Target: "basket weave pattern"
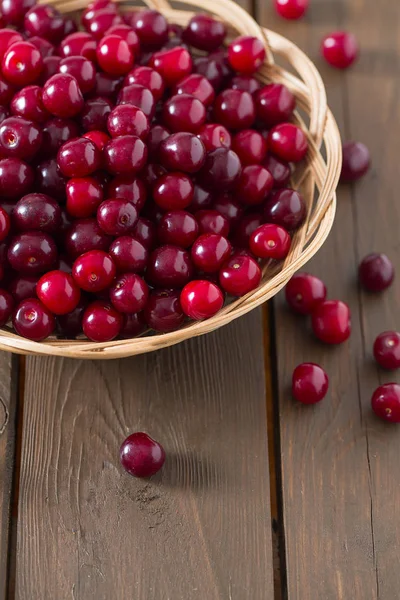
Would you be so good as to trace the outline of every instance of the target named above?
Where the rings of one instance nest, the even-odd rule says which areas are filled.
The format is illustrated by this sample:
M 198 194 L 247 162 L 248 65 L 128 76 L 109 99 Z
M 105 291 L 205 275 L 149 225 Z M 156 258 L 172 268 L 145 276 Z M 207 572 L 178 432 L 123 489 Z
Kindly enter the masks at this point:
M 285 84 L 296 97 L 298 107 L 305 116 L 304 120 L 297 112 L 294 120 L 308 133 L 309 151 L 303 166 L 297 168 L 291 186 L 301 190 L 307 204 L 307 218 L 305 223 L 294 235 L 290 252 L 283 264 L 268 263 L 264 265 L 262 282 L 257 289 L 227 305 L 215 316 L 205 321 L 192 323 L 175 332 L 157 335 L 148 335 L 128 340 L 120 340 L 104 343 L 95 343 L 83 340 L 72 341 L 52 339 L 39 343 L 25 339 L 5 329 L 0 331 L 0 349 L 22 354 L 53 355 L 89 359 L 107 359 L 124 357 L 149 352 L 178 343 L 189 338 L 210 332 L 243 315 L 272 297 L 284 287 L 293 274 L 309 261 L 322 245 L 328 235 L 333 223 L 336 205 L 335 191 L 340 174 L 341 164 L 341 142 L 336 123 L 327 106 L 325 89 L 318 71 L 306 55 L 287 39 L 267 29 L 262 29 L 247 12 L 230 0 L 179 0 L 179 9 L 172 8 L 168 0 L 144 0 L 144 4 L 163 13 L 170 22 L 186 25 L 194 14 L 193 7 L 208 12 L 227 23 L 229 36 L 246 35 L 257 36 L 265 42 L 267 59 L 256 76 L 264 84 L 272 81 Z M 84 9 L 89 2 L 83 0 L 53 0 L 52 4 L 64 13 L 70 13 Z M 274 56 L 290 65 L 291 72 L 275 64 Z M 122 0 L 113 0 L 121 3 L 123 9 L 131 10 L 135 7 Z M 322 144 L 325 149 L 325 159 L 320 150 Z

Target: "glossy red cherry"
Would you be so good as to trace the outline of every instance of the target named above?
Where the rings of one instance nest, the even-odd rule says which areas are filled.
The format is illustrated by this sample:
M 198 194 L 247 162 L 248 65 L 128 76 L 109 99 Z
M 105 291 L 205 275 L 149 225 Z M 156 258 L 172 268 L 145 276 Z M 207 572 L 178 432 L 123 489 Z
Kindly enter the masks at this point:
M 41 37 L 37 36 L 32 36 L 34 37 L 29 38 L 29 43 L 35 46 L 39 51 L 43 59 L 49 56 L 53 56 L 55 54 L 56 50 L 55 46 L 47 40 Z
M 114 240 L 109 249 L 109 253 L 115 265 L 118 272 L 123 273 L 129 272 L 142 273 L 146 268 L 149 256 L 147 248 L 139 241 L 130 236 L 121 236 Z
M 241 164 L 239 158 L 236 153 L 226 148 L 219 148 L 208 153 L 206 160 L 200 174 L 202 184 L 205 188 L 213 190 L 224 191 L 228 190 L 234 187 L 241 173 Z
M 321 52 L 326 61 L 332 66 L 339 69 L 345 69 L 349 67 L 354 63 L 358 56 L 359 49 L 357 39 L 353 34 L 343 31 L 338 31 L 327 35 L 323 39 L 321 45 Z
M 300 273 L 295 273 L 286 286 L 285 291 L 286 300 L 289 305 L 294 311 L 303 315 L 308 315 L 312 313 L 318 304 L 326 299 L 327 292 L 325 284 L 318 278 L 307 273 L 302 272 Z
M 146 66 L 137 66 L 126 76 L 124 84 L 127 86 L 134 84 L 140 85 L 149 90 L 157 103 L 162 98 L 165 88 L 165 84 L 162 77 L 156 70 Z
M 30 166 L 18 158 L 9 158 L 0 160 L 0 196 L 3 198 L 18 198 L 29 192 L 33 187 L 35 176 L 34 171 L 31 166 Z
M 87 219 L 83 219 L 75 220 L 70 227 L 69 227 L 64 239 L 65 248 L 69 256 L 74 259 L 91 250 L 107 250 L 112 240 L 110 236 L 106 235 L 98 225 L 96 219 L 89 218 Z
M 0 58 L 3 58 L 7 51 L 14 43 L 23 42 L 24 40 L 21 34 L 13 29 L 9 28 L 0 28 Z
M 300 193 L 289 188 L 275 191 L 269 197 L 265 205 L 264 214 L 266 221 L 272 223 L 279 225 L 290 231 L 294 231 L 304 222 L 306 215 L 306 209 L 304 200 Z
M 338 344 L 342 343 L 348 339 L 351 331 L 350 310 L 347 304 L 341 301 L 335 300 L 319 302 L 312 313 L 312 326 L 315 336 L 320 340 L 328 344 Z
M 125 75 L 130 71 L 133 66 L 134 60 L 133 54 L 127 42 L 117 35 L 106 35 L 99 44 L 97 48 L 97 61 L 100 66 L 105 72 L 115 76 Z
M 193 215 L 183 210 L 173 210 L 173 211 L 166 213 L 162 218 L 158 226 L 158 238 L 162 244 L 170 244 L 184 248 L 187 248 L 191 246 L 198 236 L 199 230 L 199 226 L 197 221 Z
M 206 110 L 204 105 L 196 98 L 188 94 L 179 94 L 171 97 L 164 105 L 162 114 L 163 116 L 163 122 L 168 129 L 173 132 L 182 132 L 198 133 L 206 120 Z
M 14 270 L 28 275 L 32 275 L 44 273 L 54 266 L 57 258 L 57 250 L 52 237 L 45 233 L 38 231 L 31 231 L 19 234 L 13 238 L 8 248 L 7 258 L 11 266 Z
M 39 79 L 43 66 L 43 60 L 39 51 L 34 45 L 27 42 L 17 42 L 11 45 L 4 55 L 2 63 L 2 73 L 6 80 L 12 84 L 20 87 L 29 85 L 34 83 Z
M 60 54 L 62 57 L 77 56 L 82 56 L 96 63 L 96 41 L 90 33 L 82 32 L 69 34 L 61 43 L 60 48 Z
M 122 24 L 111 26 L 111 28 L 106 32 L 106 35 L 114 35 L 118 36 L 124 40 L 127 44 L 132 54 L 134 59 L 139 55 L 140 51 L 140 43 L 139 38 L 135 32 L 130 26 Z
M 200 170 L 204 164 L 206 156 L 206 149 L 202 141 L 193 134 L 188 132 L 180 132 L 171 135 L 159 144 L 159 158 L 161 163 L 166 169 L 174 171 L 182 171 L 186 173 L 194 173 Z
M 118 336 L 123 326 L 123 316 L 108 303 L 103 301 L 96 301 L 88 305 L 83 315 L 82 324 L 83 331 L 87 338 L 95 342 L 107 342 L 112 340 Z
M 400 423 L 400 385 L 396 383 L 387 383 L 377 388 L 373 393 L 371 401 L 372 408 L 376 415 L 387 422 L 396 423 Z
M 33 159 L 37 154 L 41 147 L 43 137 L 40 127 L 36 124 L 21 117 L 8 117 L 0 125 L 0 151 L 9 158 L 13 157 L 29 161 Z
M 213 103 L 215 97 L 215 93 L 214 89 L 207 79 L 203 76 L 195 73 L 188 76 L 178 82 L 174 89 L 174 94 L 188 94 L 193 96 L 202 102 L 207 107 Z
M 111 140 L 104 149 L 106 167 L 109 172 L 116 175 L 120 174 L 131 175 L 141 170 L 145 164 L 147 159 L 147 148 L 141 139 L 133 135 L 125 135 Z
M 146 187 L 141 179 L 134 175 L 120 175 L 111 180 L 108 185 L 107 191 L 110 198 L 119 198 L 124 199 L 133 204 L 139 213 L 145 204 L 147 193 Z
M 66 187 L 67 197 L 67 210 L 70 215 L 76 218 L 86 218 L 95 215 L 99 206 L 102 202 L 104 197 L 103 189 L 100 183 L 93 177 L 87 177 L 83 178 L 74 178 L 69 180 Z
M 259 69 L 259 68 L 264 62 L 266 55 L 264 44 L 260 39 L 250 36 L 240 36 L 231 42 L 228 49 L 228 57 L 230 65 L 235 71 L 243 74 L 250 75 Z
M 395 275 L 393 265 L 390 259 L 384 254 L 371 253 L 365 257 L 360 264 L 358 274 L 361 285 L 367 290 L 373 292 L 379 292 L 389 287 L 392 283 Z
M 15 205 L 12 214 L 12 218 L 13 228 L 18 231 L 41 231 L 52 234 L 58 233 L 61 223 L 61 209 L 58 203 L 50 197 L 46 195 L 38 193 L 31 193 L 21 198 Z
M 291 244 L 291 239 L 287 231 L 278 225 L 270 224 L 265 224 L 256 229 L 250 237 L 250 249 L 254 255 L 260 258 L 269 258 L 277 260 L 283 260 L 288 255 Z
M 42 37 L 50 41 L 55 43 L 62 38 L 64 31 L 64 21 L 59 11 L 55 7 L 47 5 L 43 5 L 41 6 L 35 6 L 25 15 L 24 22 L 24 29 L 29 35 L 29 37 L 36 36 Z
M 226 238 L 228 237 L 230 229 L 229 221 L 226 217 L 216 210 L 207 209 L 198 211 L 195 215 L 199 228 L 200 234 L 204 234 L 209 233 L 220 235 Z
M 221 287 L 229 294 L 233 296 L 242 296 L 257 288 L 261 280 L 262 273 L 260 267 L 254 259 L 248 256 L 242 255 L 234 255 L 228 260 L 224 264 L 219 273 L 219 279 Z
M 282 17 L 288 20 L 297 20 L 304 16 L 309 6 L 309 0 L 275 0 L 275 8 L 278 14 Z
M 214 112 L 215 120 L 227 128 L 232 130 L 250 128 L 254 122 L 255 118 L 255 106 L 252 96 L 247 92 L 240 90 L 226 89 L 217 96 L 214 103 Z
M 59 65 L 59 72 L 62 74 L 69 74 L 75 78 L 82 93 L 85 94 L 93 90 L 96 84 L 96 70 L 94 64 L 89 60 L 83 56 L 73 56 L 62 59 Z
M 222 308 L 224 301 L 224 296 L 220 288 L 215 284 L 206 280 L 196 280 L 187 284 L 183 289 L 180 296 L 180 302 L 184 313 L 190 318 L 196 320 L 201 320 L 210 318 L 216 314 Z
M 44 86 L 42 95 L 43 103 L 47 111 L 58 117 L 65 118 L 70 118 L 75 116 L 84 108 L 84 102 L 82 94 L 77 81 L 72 75 L 59 73 L 55 75 L 48 80 Z
M 150 294 L 149 299 L 144 310 L 144 317 L 146 322 L 150 328 L 156 331 L 164 333 L 170 332 L 180 328 L 184 321 L 185 317 L 180 304 L 180 291 L 160 290 L 154 291 Z
M 54 317 L 48 309 L 37 299 L 31 298 L 21 302 L 14 313 L 13 320 L 13 327 L 19 335 L 37 342 L 39 342 L 51 335 L 55 328 L 55 321 Z
M 149 289 L 146 283 L 139 275 L 132 273 L 125 273 L 116 279 L 110 289 L 110 299 L 113 305 L 119 312 L 126 314 L 136 313 L 142 311 L 147 302 L 149 294 Z
M 147 117 L 151 119 L 153 117 L 155 110 L 155 101 L 153 95 L 150 90 L 139 84 L 132 84 L 122 89 L 118 97 L 118 104 L 130 104 L 135 106 L 142 110 Z
M 97 40 L 101 40 L 108 30 L 112 27 L 123 23 L 122 18 L 116 13 L 115 9 L 111 3 L 110 7 L 106 7 L 98 10 L 94 12 L 93 16 L 88 23 L 87 28 L 89 33 Z
M 243 204 L 252 206 L 255 205 L 262 204 L 273 187 L 273 178 L 269 171 L 260 165 L 255 164 L 244 167 L 237 183 L 236 192 L 236 196 Z
M 147 50 L 152 50 L 160 48 L 167 42 L 169 33 L 168 30 L 168 24 L 164 16 L 160 13 L 154 10 L 139 10 L 131 13 L 130 24 L 138 36 L 141 44 Z
M 13 309 L 15 304 L 13 296 L 6 290 L 0 288 L 0 326 L 3 327 L 9 320 L 12 314 Z
M 149 65 L 150 67 L 155 69 L 162 77 L 167 86 L 172 86 L 191 73 L 193 64 L 190 53 L 184 47 L 176 47 L 174 48 L 160 51 L 155 53 L 150 60 Z
M 11 104 L 11 110 L 12 114 L 37 123 L 44 123 L 50 116 L 44 107 L 42 100 L 42 89 L 38 86 L 27 86 L 15 94 Z
M 49 272 L 42 276 L 37 285 L 37 294 L 39 299 L 53 314 L 60 315 L 66 314 L 74 310 L 78 304 L 80 299 L 80 291 L 73 278 L 70 274 L 64 272 L 59 270 Z
M 97 221 L 102 230 L 109 235 L 118 236 L 128 234 L 132 232 L 137 221 L 138 215 L 135 206 L 128 201 L 123 199 L 107 199 L 98 207 L 97 214 Z
M 386 331 L 377 336 L 374 343 L 373 352 L 375 359 L 380 366 L 385 369 L 395 369 L 400 368 L 400 333 L 393 331 Z
M 226 29 L 224 24 L 220 21 L 216 20 L 210 16 L 205 14 L 198 14 L 191 18 L 188 24 L 182 33 L 183 40 L 188 44 L 198 49 L 210 52 L 219 48 L 222 44 L 226 35 Z
M 73 265 L 72 274 L 75 281 L 80 288 L 88 292 L 98 292 L 107 288 L 111 285 L 116 273 L 115 265 L 109 254 L 100 250 L 92 250 L 82 255 L 76 259 Z
M 117 137 L 127 135 L 134 135 L 146 141 L 149 131 L 149 121 L 145 114 L 138 108 L 132 105 L 125 104 L 115 107 L 109 115 L 107 121 L 107 129 L 112 137 Z
M 7 236 L 10 230 L 11 225 L 10 218 L 6 211 L 2 208 L 0 206 L 0 242 L 4 241 L 4 240 Z
M 203 76 L 210 82 L 216 92 L 221 88 L 224 81 L 224 71 L 223 66 L 220 61 L 217 60 L 210 55 L 208 56 L 200 56 L 195 58 L 193 62 L 193 72 L 197 73 Z
M 289 123 L 282 123 L 270 130 L 267 141 L 270 152 L 278 158 L 287 162 L 298 162 L 304 158 L 307 153 L 308 147 L 307 139 L 305 133 L 300 128 L 293 124 Z
M 213 273 L 218 271 L 230 255 L 232 250 L 230 242 L 227 239 L 220 235 L 214 234 L 201 234 L 192 247 L 191 254 L 193 262 L 197 269 L 206 273 Z
M 268 84 L 254 94 L 255 103 L 257 118 L 268 127 L 272 127 L 278 124 L 288 121 L 292 117 L 296 103 L 295 98 L 288 88 L 282 84 Z
M 153 196 L 155 203 L 164 210 L 176 210 L 183 209 L 190 205 L 193 198 L 193 193 L 194 191 L 191 179 L 186 175 L 182 173 L 168 173 L 159 179 L 158 179 L 153 189 Z
M 79 177 L 85 177 L 92 174 L 100 168 L 102 159 L 101 154 L 97 147 L 89 139 L 81 137 L 70 141 L 64 144 L 59 150 L 57 158 L 58 165 L 63 175 L 70 178 Z
M 232 148 L 237 154 L 243 166 L 259 164 L 264 160 L 267 150 L 267 144 L 265 138 L 257 131 L 250 129 L 244 129 L 236 134 L 233 138 L 232 143 Z
M 278 159 L 271 154 L 267 154 L 267 155 L 262 164 L 271 174 L 274 180 L 274 188 L 279 189 L 288 185 L 291 177 L 291 172 L 290 165 L 287 163 Z
M 211 151 L 220 148 L 231 148 L 232 138 L 228 130 L 222 125 L 211 123 L 209 123 L 202 126 L 197 135 L 198 137 L 203 143 L 207 151 Z
M 175 246 L 169 245 L 163 245 L 154 250 L 150 256 L 147 269 L 146 276 L 149 282 L 153 285 L 160 288 L 168 288 L 175 289 L 183 287 L 192 277 L 193 271 L 193 267 L 190 255 L 187 251 Z
M 110 140 L 110 138 L 106 133 L 102 131 L 94 130 L 95 131 L 91 131 L 84 133 L 83 137 L 88 139 L 102 152 L 107 144 Z
M 321 401 L 326 395 L 329 385 L 329 380 L 327 374 L 319 365 L 312 363 L 304 363 L 297 366 L 294 371 L 292 377 L 292 393 L 294 398 L 298 401 L 304 404 L 315 404 Z
M 6 23 L 17 27 L 22 25 L 26 14 L 36 3 L 36 0 L 2 0 L 0 7 L 1 14 Z
M 123 443 L 120 450 L 120 458 L 123 468 L 131 475 L 142 478 L 150 477 L 159 471 L 162 467 L 165 461 L 165 452 L 161 445 L 145 433 L 139 432 L 130 435 Z
M 343 144 L 343 159 L 341 175 L 341 182 L 352 182 L 357 180 L 366 174 L 370 167 L 370 154 L 368 148 L 360 142 L 351 142 L 353 141 Z

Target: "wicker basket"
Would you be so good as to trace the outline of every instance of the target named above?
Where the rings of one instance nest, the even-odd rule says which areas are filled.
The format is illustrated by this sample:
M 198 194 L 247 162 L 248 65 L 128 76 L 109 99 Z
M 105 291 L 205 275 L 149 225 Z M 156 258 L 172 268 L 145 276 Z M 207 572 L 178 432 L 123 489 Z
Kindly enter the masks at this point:
M 25 339 L 4 328 L 0 333 L 0 349 L 22 354 L 43 355 L 53 355 L 86 359 L 109 359 L 129 356 L 154 351 L 212 331 L 243 315 L 272 297 L 283 288 L 293 274 L 305 264 L 320 248 L 328 235 L 334 220 L 336 201 L 335 191 L 341 170 L 341 143 L 337 125 L 327 106 L 325 89 L 320 76 L 312 62 L 292 43 L 283 37 L 269 30 L 261 29 L 251 16 L 235 3 L 230 0 L 178 0 L 179 10 L 172 8 L 167 0 L 145 0 L 146 5 L 163 13 L 170 22 L 185 25 L 194 14 L 193 7 L 209 12 L 227 24 L 230 37 L 247 34 L 261 38 L 265 43 L 267 59 L 256 76 L 264 83 L 272 81 L 284 84 L 296 95 L 298 110 L 294 119 L 308 134 L 309 150 L 305 164 L 296 170 L 292 186 L 301 190 L 307 203 L 307 221 L 294 235 L 290 252 L 284 263 L 279 265 L 267 264 L 263 267 L 263 278 L 259 288 L 224 307 L 217 315 L 205 321 L 192 323 L 175 332 L 158 335 L 145 334 L 135 339 L 98 343 L 81 340 L 71 341 L 52 339 L 39 343 Z M 53 4 L 63 13 L 71 13 L 85 8 L 88 2 L 84 0 L 53 0 Z M 292 72 L 275 64 L 274 57 L 290 65 Z M 131 10 L 136 8 L 126 1 L 124 9 Z M 325 149 L 323 158 L 320 149 L 322 144 Z M 113 0 L 123 4 L 125 0 Z

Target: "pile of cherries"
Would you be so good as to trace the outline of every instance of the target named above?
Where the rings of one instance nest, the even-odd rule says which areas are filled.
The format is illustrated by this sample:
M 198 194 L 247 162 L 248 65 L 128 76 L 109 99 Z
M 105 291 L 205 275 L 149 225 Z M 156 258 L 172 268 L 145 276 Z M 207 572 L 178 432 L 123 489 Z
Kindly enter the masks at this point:
M 222 307 L 227 297 L 239 297 L 256 289 L 261 279 L 261 260 L 281 261 L 289 254 L 292 233 L 302 225 L 307 214 L 302 194 L 288 187 L 293 165 L 305 157 L 308 147 L 305 133 L 291 121 L 296 98 L 281 84 L 262 85 L 254 76 L 266 57 L 263 43 L 255 37 L 239 37 L 226 46 L 226 29 L 224 24 L 206 15 L 193 16 L 185 29 L 167 22 L 164 16 L 153 9 L 119 14 L 118 5 L 106 0 L 94 0 L 81 15 L 81 31 L 52 6 L 36 5 L 34 0 L 1 0 L 2 26 L 0 30 L 0 243 L 0 327 L 10 322 L 18 334 L 38 342 L 53 334 L 69 338 L 83 334 L 95 343 L 133 337 L 148 329 L 166 333 L 180 328 L 187 318 L 197 320 L 213 317 Z

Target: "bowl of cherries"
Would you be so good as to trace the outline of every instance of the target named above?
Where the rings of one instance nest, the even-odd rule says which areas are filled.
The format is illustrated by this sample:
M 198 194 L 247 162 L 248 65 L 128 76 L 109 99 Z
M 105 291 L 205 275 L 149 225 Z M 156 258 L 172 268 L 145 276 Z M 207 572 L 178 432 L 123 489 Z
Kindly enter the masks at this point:
M 50 354 L 88 358 L 113 358 L 151 351 L 213 330 L 242 315 L 276 294 L 324 242 L 333 222 L 341 158 L 341 144 L 334 119 L 326 105 L 325 92 L 316 68 L 290 41 L 260 27 L 244 10 L 229 0 L 189 3 L 215 12 L 206 14 L 173 9 L 163 0 L 137 8 L 108 0 L 76 1 L 72 15 L 67 3 L 36 4 L 35 0 L 1 0 L 0 43 L 0 348 L 21 353 Z M 296 65 L 297 77 L 273 62 L 276 54 Z

